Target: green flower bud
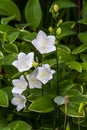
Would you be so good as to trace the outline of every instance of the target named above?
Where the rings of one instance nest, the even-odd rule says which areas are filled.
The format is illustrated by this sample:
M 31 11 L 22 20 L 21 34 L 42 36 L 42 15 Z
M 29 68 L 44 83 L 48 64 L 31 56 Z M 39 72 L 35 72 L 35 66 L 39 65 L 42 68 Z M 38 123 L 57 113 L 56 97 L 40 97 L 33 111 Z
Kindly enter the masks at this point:
M 56 34 L 59 35 L 61 34 L 61 28 L 60 27 L 56 30 Z
M 50 26 L 48 29 L 50 33 L 52 33 L 54 29 Z
M 37 67 L 39 63 L 35 62 L 33 62 L 32 65 L 33 67 Z
M 55 13 L 58 12 L 59 7 L 58 6 L 56 3 L 53 8 Z
M 63 23 L 63 20 L 61 18 L 58 22 L 57 27 Z

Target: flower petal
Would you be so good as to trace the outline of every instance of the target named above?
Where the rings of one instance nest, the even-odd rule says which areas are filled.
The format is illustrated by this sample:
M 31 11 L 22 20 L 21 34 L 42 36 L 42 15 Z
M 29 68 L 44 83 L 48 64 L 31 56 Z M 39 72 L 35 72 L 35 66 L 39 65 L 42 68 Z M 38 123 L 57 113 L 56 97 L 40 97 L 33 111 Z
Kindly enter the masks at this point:
M 12 82 L 14 86 L 12 90 L 12 93 L 20 94 L 27 89 L 27 87 L 28 83 L 26 81 L 23 75 L 19 77 L 21 78 L 20 79 L 16 79 L 12 80 Z
M 38 39 L 42 38 L 46 38 L 47 36 L 41 29 L 38 33 L 36 38 Z
M 47 36 L 44 32 L 40 30 L 37 35 L 36 39 L 33 40 L 32 43 L 35 48 L 42 54 L 44 54 L 49 53 L 56 50 L 55 43 L 54 45 L 55 41 L 55 37 L 53 36 Z
M 22 110 L 25 106 L 26 102 L 26 97 L 22 95 L 15 95 L 11 101 L 12 104 L 18 107 L 16 107 L 17 111 L 18 111 Z
M 54 45 L 55 43 L 55 36 L 48 36 L 47 38 L 47 42 L 48 41 L 50 45 Z
M 47 64 L 43 64 L 42 67 L 38 67 L 38 73 L 36 77 L 36 78 L 44 84 L 45 84 L 50 80 L 52 79 L 52 75 L 54 71 L 55 70 L 51 70 L 49 65 Z
M 29 83 L 29 88 L 32 88 L 30 89 L 35 88 L 42 88 L 42 84 L 36 77 L 37 71 L 35 70 L 34 72 L 26 76 L 27 79 Z
M 18 60 L 14 60 L 16 61 L 12 62 L 12 66 L 13 65 L 20 71 L 18 72 L 23 72 L 29 70 L 32 66 L 33 61 L 34 63 L 34 53 L 32 52 L 27 54 L 27 55 L 24 53 L 20 52 L 18 56 Z

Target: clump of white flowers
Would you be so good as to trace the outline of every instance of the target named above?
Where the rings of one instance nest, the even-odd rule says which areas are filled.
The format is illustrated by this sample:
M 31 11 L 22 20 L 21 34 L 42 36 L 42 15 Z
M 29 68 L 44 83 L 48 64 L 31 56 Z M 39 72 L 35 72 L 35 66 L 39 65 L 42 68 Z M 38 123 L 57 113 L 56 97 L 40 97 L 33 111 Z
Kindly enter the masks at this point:
M 45 84 L 49 82 L 49 80 L 51 80 L 55 71 L 51 69 L 49 64 L 43 64 L 40 66 L 35 66 L 35 68 L 32 73 L 30 73 L 25 76 L 24 77 L 23 72 L 28 71 L 29 73 L 29 70 L 33 67 L 33 63 L 35 63 L 34 58 L 34 52 L 29 52 L 31 53 L 26 54 L 22 52 L 21 51 L 18 55 L 18 60 L 13 61 L 12 65 L 16 67 L 20 73 L 21 71 L 22 73 L 22 75 L 18 78 L 20 79 L 16 79 L 12 80 L 13 87 L 12 91 L 13 95 L 13 97 L 11 101 L 12 104 L 16 106 L 17 111 L 19 111 L 23 109 L 24 107 L 25 109 L 26 103 L 26 96 L 24 95 L 24 91 L 28 90 L 27 89 L 27 88 L 31 89 L 38 88 L 36 89 L 41 89 L 43 84 Z M 46 54 L 52 52 L 56 50 L 55 43 L 54 45 L 55 41 L 55 36 L 47 36 L 44 32 L 40 30 L 37 35 L 36 37 L 37 38 L 32 41 L 32 45 L 42 54 Z

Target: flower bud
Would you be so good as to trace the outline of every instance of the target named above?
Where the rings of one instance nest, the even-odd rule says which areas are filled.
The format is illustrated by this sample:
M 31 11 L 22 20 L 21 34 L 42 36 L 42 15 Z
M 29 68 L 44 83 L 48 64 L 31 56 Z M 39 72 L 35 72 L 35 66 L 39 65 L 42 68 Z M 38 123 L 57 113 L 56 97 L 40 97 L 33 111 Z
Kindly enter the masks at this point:
M 39 63 L 35 62 L 33 62 L 32 65 L 33 67 L 37 67 Z
M 84 105 L 82 101 L 79 106 L 78 113 L 81 114 L 82 114 L 83 109 Z
M 56 34 L 59 35 L 61 34 L 61 28 L 60 27 L 56 30 Z
M 63 22 L 63 20 L 61 18 L 58 22 L 57 27 L 61 25 Z
M 50 33 L 52 33 L 54 29 L 50 26 L 48 29 Z
M 58 12 L 59 7 L 58 6 L 56 3 L 53 8 L 55 13 Z

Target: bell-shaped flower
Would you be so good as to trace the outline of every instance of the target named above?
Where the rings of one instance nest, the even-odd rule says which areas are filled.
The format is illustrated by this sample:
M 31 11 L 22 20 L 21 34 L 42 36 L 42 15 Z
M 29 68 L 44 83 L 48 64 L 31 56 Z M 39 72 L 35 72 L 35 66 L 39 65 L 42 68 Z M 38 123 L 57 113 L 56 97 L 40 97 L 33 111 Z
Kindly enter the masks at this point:
M 32 73 L 26 76 L 27 79 L 29 83 L 29 87 L 30 89 L 37 88 L 42 88 L 42 84 L 36 77 L 37 73 L 37 69 L 35 69 Z
M 23 72 L 29 70 L 32 66 L 33 61 L 34 63 L 34 54 L 35 53 L 31 52 L 27 54 L 26 54 L 22 52 L 21 51 L 18 55 L 18 60 L 13 61 L 12 64 L 14 66 L 20 71 L 18 72 Z
M 45 84 L 50 80 L 52 79 L 52 75 L 56 72 L 53 70 L 51 70 L 49 64 L 43 64 L 42 67 L 38 67 L 37 70 L 38 68 L 38 73 L 36 77 L 36 78 L 44 84 Z
M 25 108 L 26 102 L 26 97 L 22 95 L 16 94 L 14 94 L 14 96 L 11 101 L 12 104 L 18 107 L 16 107 L 16 108 L 18 112 L 24 108 Z
M 48 36 L 42 31 L 40 30 L 37 35 L 36 37 L 37 38 L 33 40 L 32 43 L 35 48 L 42 54 L 46 54 L 52 52 L 56 50 L 55 43 L 55 36 L 52 35 Z
M 27 89 L 27 87 L 28 83 L 26 81 L 23 75 L 19 77 L 21 78 L 20 79 L 16 79 L 12 80 L 13 86 L 14 86 L 12 90 L 12 93 L 19 94 L 23 94 L 21 93 Z

